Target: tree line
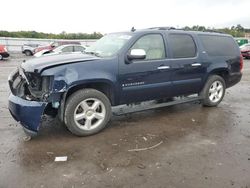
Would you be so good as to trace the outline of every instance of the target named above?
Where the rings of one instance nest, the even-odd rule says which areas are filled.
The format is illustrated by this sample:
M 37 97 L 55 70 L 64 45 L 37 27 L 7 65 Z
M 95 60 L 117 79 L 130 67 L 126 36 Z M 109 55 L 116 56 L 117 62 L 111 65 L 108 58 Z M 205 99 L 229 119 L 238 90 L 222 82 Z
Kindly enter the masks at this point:
M 245 37 L 245 33 L 250 33 L 250 29 L 245 28 L 239 24 L 235 25 L 237 26 L 233 26 L 229 28 L 229 27 L 217 29 L 215 28 L 208 28 L 210 27 L 206 28 L 205 26 L 194 25 L 196 26 L 191 27 L 185 26 L 187 27 L 181 28 L 185 30 L 204 31 L 212 31 L 224 33 L 232 35 L 234 37 Z
M 102 37 L 103 36 L 101 33 L 97 32 L 89 33 L 91 34 L 85 33 L 67 33 L 63 31 L 63 32 L 59 34 L 47 33 L 32 31 L 16 31 L 12 32 L 1 30 L 0 31 L 0 37 L 5 37 L 24 38 L 31 38 L 50 39 L 98 39 Z
M 98 39 L 102 37 L 104 35 L 99 32 L 94 32 L 90 34 L 86 33 L 67 33 L 64 31 L 59 34 L 48 33 L 32 31 L 18 31 L 10 32 L 8 31 L 0 30 L 0 37 L 6 37 L 25 38 L 32 38 L 51 39 Z M 180 29 L 188 30 L 201 31 L 215 31 L 229 34 L 233 36 L 234 37 L 244 37 L 246 33 L 250 33 L 250 29 L 245 28 L 239 24 L 235 26 L 217 29 L 215 28 L 211 28 L 203 26 L 196 25 L 191 27 L 187 26 Z

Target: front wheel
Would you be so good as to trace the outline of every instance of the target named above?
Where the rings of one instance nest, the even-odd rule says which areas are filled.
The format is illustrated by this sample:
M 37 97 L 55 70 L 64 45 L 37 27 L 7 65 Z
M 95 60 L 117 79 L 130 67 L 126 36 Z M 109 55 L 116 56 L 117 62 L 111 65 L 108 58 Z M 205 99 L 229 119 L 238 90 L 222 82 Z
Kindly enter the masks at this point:
M 1 59 L 2 61 L 3 57 L 0 53 L 0 61 Z
M 32 52 L 28 50 L 24 50 L 26 51 L 24 52 L 26 56 L 31 56 L 32 54 Z
M 74 134 L 78 136 L 86 136 L 91 135 L 97 133 L 106 127 L 107 124 L 110 119 L 111 115 L 111 105 L 109 100 L 102 92 L 92 89 L 84 89 L 76 92 L 70 96 L 66 103 L 65 114 L 64 121 L 68 129 Z
M 221 77 L 217 75 L 213 75 L 209 77 L 205 86 L 204 87 L 202 92 L 201 92 L 203 99 L 203 105 L 211 107 L 216 106 L 221 102 L 225 94 L 226 85 L 224 79 Z

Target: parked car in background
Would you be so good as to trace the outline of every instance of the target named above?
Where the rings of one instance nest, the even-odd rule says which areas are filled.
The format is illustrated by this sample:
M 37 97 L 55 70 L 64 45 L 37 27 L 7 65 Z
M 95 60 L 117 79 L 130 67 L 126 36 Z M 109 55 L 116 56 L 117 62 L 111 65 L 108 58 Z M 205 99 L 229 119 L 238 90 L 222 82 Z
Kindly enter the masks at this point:
M 248 59 L 250 58 L 250 44 L 245 44 L 241 46 L 240 45 L 240 49 L 242 56 Z
M 45 55 L 49 55 L 65 53 L 82 52 L 84 52 L 86 48 L 86 47 L 82 45 L 73 44 L 69 44 L 67 45 L 62 45 L 57 47 L 52 50 L 45 49 L 34 54 L 35 57 L 39 57 Z
M 22 53 L 26 55 L 27 56 L 32 56 L 34 52 L 35 48 L 36 48 L 40 45 L 38 44 L 24 44 L 22 47 Z
M 51 42 L 49 45 L 45 46 L 40 46 L 34 49 L 34 54 L 40 51 L 45 50 L 50 50 L 48 51 L 52 50 L 57 47 L 62 45 L 71 44 L 76 44 L 80 45 L 82 43 L 75 41 L 58 41 L 56 42 Z
M 0 60 L 2 60 L 4 58 L 8 58 L 9 56 L 8 50 L 7 49 L 4 45 L 0 45 Z
M 237 43 L 238 43 L 239 46 L 241 46 L 248 43 L 248 39 L 246 38 L 235 38 Z

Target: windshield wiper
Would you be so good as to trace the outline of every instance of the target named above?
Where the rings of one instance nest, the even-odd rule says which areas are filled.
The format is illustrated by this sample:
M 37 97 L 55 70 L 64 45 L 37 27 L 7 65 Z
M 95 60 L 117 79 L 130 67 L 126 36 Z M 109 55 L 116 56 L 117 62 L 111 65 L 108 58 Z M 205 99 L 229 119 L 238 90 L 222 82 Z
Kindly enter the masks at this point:
M 101 57 L 99 53 L 92 51 L 88 51 L 86 52 L 85 50 L 86 55 L 87 54 L 95 55 L 97 57 Z

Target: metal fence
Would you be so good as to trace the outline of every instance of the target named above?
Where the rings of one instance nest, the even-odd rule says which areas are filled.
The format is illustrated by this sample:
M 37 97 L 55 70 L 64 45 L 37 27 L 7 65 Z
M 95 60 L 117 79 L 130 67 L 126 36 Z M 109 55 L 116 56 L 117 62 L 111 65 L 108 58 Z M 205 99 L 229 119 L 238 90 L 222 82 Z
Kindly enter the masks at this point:
M 73 40 L 55 39 L 44 39 L 26 38 L 18 38 L 4 37 L 0 37 L 0 43 L 1 45 L 5 45 L 7 47 L 8 51 L 15 52 L 21 52 L 21 49 L 22 45 L 27 44 L 32 44 L 47 45 L 52 42 L 57 41 L 78 41 L 83 45 L 89 46 L 95 42 L 97 41 L 95 40 Z

